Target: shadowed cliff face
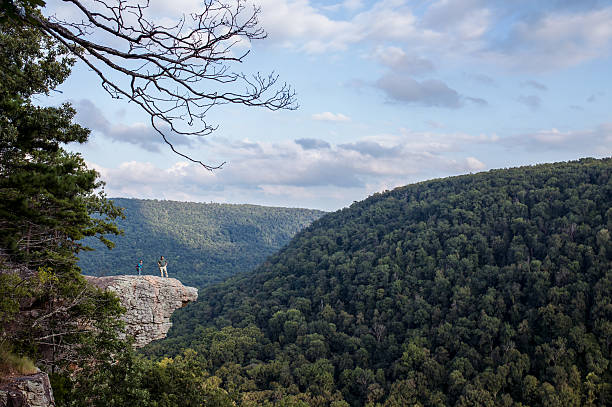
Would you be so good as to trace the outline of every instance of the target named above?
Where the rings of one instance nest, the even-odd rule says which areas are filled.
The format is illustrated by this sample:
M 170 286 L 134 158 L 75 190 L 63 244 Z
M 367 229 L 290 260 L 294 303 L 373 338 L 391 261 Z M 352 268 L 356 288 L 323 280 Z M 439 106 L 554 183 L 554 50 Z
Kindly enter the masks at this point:
M 123 318 L 126 324 L 126 334 L 133 336 L 135 340 L 134 346 L 138 348 L 144 346 L 150 342 L 165 337 L 172 324 L 169 319 L 174 311 L 196 300 L 198 296 L 198 292 L 196 288 L 184 286 L 179 280 L 172 278 L 164 278 L 146 275 L 141 276 L 129 275 L 122 276 L 96 277 L 86 276 L 89 282 L 101 288 L 116 293 L 126 311 Z
M 37 374 L 12 378 L 8 381 L 0 385 L 0 407 L 10 407 L 14 406 L 31 407 L 53 407 L 55 404 L 50 385 L 47 373 L 37 373 Z

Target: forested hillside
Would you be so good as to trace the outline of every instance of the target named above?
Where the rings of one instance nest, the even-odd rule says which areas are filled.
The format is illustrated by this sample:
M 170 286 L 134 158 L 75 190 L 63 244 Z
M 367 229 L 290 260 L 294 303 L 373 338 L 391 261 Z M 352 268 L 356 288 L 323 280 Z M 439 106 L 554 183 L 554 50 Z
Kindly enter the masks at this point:
M 373 196 L 346 209 L 325 216 L 300 233 L 285 248 L 253 272 L 200 291 L 200 301 L 176 314 L 169 338 L 145 348 L 149 355 L 172 356 L 188 346 L 198 353 L 187 353 L 199 368 L 210 372 L 238 405 L 367 405 L 404 406 L 602 406 L 612 404 L 612 239 L 612 159 L 580 161 L 501 170 L 418 183 Z
M 212 282 L 218 282 L 234 274 L 251 270 L 266 258 L 284 245 L 300 230 L 322 215 L 321 211 L 305 209 L 266 207 L 253 205 L 211 204 L 150 200 L 114 198 L 115 206 L 125 208 L 125 219 L 116 223 L 124 230 L 124 235 L 112 239 L 117 245 L 111 252 L 95 240 L 86 241 L 96 251 L 90 252 L 81 252 L 79 264 L 85 274 L 100 275 L 134 274 L 137 261 L 143 259 L 143 274 L 158 274 L 157 261 L 162 254 L 167 260 L 170 276 L 180 279 L 184 284 L 202 287 Z

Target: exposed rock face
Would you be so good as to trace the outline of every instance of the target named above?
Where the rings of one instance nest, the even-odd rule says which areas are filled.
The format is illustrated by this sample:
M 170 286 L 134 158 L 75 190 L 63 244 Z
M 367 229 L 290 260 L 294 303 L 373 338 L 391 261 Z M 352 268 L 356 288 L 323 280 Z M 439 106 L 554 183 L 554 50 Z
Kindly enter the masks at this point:
M 0 407 L 54 407 L 55 405 L 47 373 L 37 373 L 32 375 L 15 377 L 0 385 Z
M 120 299 L 122 304 L 127 310 L 123 318 L 126 324 L 126 333 L 135 337 L 135 347 L 142 347 L 154 340 L 164 338 L 171 326 L 170 317 L 174 311 L 197 299 L 198 293 L 196 288 L 184 286 L 179 280 L 172 278 L 164 278 L 147 275 L 140 276 L 130 275 L 119 276 L 99 277 L 86 276 L 87 280 L 98 287 L 115 292 Z

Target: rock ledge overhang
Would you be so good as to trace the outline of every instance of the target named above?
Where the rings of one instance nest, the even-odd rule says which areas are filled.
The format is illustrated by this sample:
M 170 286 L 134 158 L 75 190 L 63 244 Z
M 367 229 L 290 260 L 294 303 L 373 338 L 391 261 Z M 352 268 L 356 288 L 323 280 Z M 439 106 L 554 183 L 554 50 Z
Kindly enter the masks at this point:
M 142 347 L 155 340 L 164 338 L 172 325 L 169 319 L 175 310 L 197 300 L 198 292 L 197 288 L 185 286 L 178 280 L 174 278 L 164 278 L 148 275 L 137 276 L 132 275 L 100 277 L 85 276 L 90 283 L 102 289 L 114 292 L 120 299 L 122 306 L 126 308 L 126 312 L 122 318 L 126 325 L 126 334 L 133 336 L 135 340 L 134 347 Z

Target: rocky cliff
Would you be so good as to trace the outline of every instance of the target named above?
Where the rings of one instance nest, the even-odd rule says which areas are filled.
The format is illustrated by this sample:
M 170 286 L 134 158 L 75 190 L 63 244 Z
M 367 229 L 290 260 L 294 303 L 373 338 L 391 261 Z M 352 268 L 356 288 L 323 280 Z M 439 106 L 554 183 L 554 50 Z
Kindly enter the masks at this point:
M 198 293 L 196 288 L 183 286 L 177 279 L 148 276 L 86 277 L 89 282 L 103 289 L 115 292 L 126 310 L 123 318 L 126 324 L 126 333 L 135 337 L 135 347 L 141 347 L 154 340 L 164 338 L 171 326 L 170 317 L 174 311 L 197 299 Z M 0 407 L 54 407 L 55 403 L 47 374 L 42 372 L 31 375 L 15 377 L 10 377 L 0 383 Z
M 112 291 L 117 294 L 122 304 L 127 309 L 123 319 L 126 324 L 126 333 L 135 337 L 135 347 L 141 347 L 154 340 L 164 338 L 171 326 L 170 317 L 174 311 L 197 299 L 198 293 L 196 288 L 184 286 L 179 280 L 172 278 L 164 278 L 147 275 L 141 276 L 125 275 L 123 276 L 96 277 L 86 276 L 87 280 L 100 288 Z
M 31 375 L 12 378 L 4 383 L 0 383 L 0 407 L 53 407 L 55 404 L 50 385 L 47 373 L 38 373 Z

